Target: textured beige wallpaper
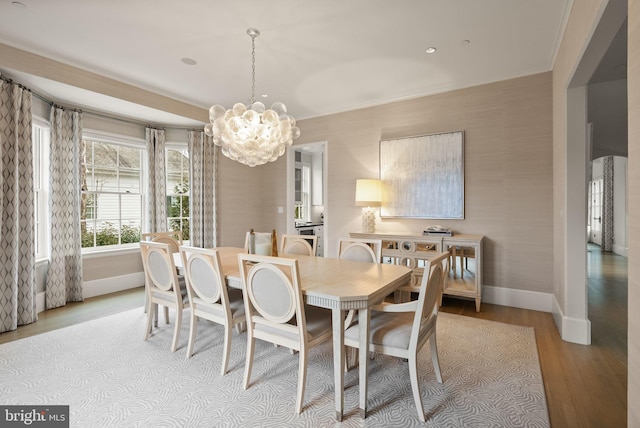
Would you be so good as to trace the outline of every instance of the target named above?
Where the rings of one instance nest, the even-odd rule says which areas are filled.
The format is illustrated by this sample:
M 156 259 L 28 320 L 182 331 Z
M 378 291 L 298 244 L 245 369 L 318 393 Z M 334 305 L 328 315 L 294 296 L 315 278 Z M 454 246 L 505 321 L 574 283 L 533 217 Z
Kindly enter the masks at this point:
M 85 282 L 99 279 L 109 278 L 115 276 L 126 275 L 143 271 L 142 260 L 139 253 L 128 253 L 119 255 L 112 255 L 105 257 L 97 257 L 83 258 L 83 279 Z
M 640 427 L 640 408 L 637 404 L 640 400 L 640 309 L 640 261 L 639 257 L 640 253 L 640 0 L 628 0 L 628 95 L 629 139 L 628 144 L 629 152 L 628 187 L 629 209 L 629 238 L 628 279 L 628 398 L 628 427 Z
M 378 222 L 377 230 L 383 232 L 421 232 L 427 225 L 440 224 L 459 232 L 485 235 L 484 285 L 552 293 L 552 287 L 552 121 L 551 72 L 481 86 L 364 109 L 300 121 L 302 135 L 295 143 L 300 144 L 326 140 L 329 173 L 325 214 L 329 256 L 335 256 L 338 239 L 361 229 L 361 208 L 354 205 L 355 182 L 357 178 L 377 178 L 379 174 L 379 143 L 381 139 L 461 130 L 465 132 L 465 220 L 384 219 Z

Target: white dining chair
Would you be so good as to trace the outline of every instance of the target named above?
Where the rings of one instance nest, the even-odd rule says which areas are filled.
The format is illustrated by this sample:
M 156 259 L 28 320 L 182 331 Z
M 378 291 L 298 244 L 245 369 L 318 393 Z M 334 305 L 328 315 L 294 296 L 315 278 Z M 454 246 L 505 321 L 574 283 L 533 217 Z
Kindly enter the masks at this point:
M 439 305 L 442 306 L 443 293 L 441 292 L 445 290 L 449 276 L 451 261 L 451 255 L 449 251 L 445 253 L 450 255 L 448 257 L 442 258 L 438 252 L 437 256 L 426 261 L 422 275 L 427 275 L 433 263 L 440 263 L 444 274 L 442 275 L 440 288 L 441 290 L 440 296 L 438 297 Z M 401 303 L 405 301 L 411 300 L 412 296 L 419 294 L 422 282 L 419 276 L 418 276 L 410 283 L 397 288 L 394 293 L 395 295 L 395 303 Z M 417 285 L 411 285 L 415 282 L 416 283 L 421 282 Z
M 379 264 L 381 260 L 382 240 L 370 239 L 349 238 L 349 239 L 344 238 L 339 240 L 338 247 L 338 258 L 341 259 L 351 260 Z M 345 322 L 345 326 L 349 326 L 353 320 L 355 315 L 355 310 L 350 310 L 347 315 Z
M 198 320 L 202 318 L 224 326 L 223 356 L 220 373 L 224 376 L 227 370 L 232 338 L 232 327 L 236 327 L 237 334 L 241 334 L 241 327 L 245 320 L 245 310 L 241 289 L 227 289 L 225 278 L 218 251 L 211 249 L 181 246 L 180 251 L 191 311 L 190 318 L 190 332 L 187 350 L 187 358 L 192 357 Z
M 164 232 L 154 232 L 144 233 L 140 236 L 142 241 L 147 241 L 165 243 L 170 245 L 172 253 L 176 253 L 179 251 L 179 247 L 184 244 L 183 243 L 182 231 L 166 231 Z
M 376 239 L 343 238 L 339 240 L 338 247 L 338 258 L 367 262 L 380 263 L 381 259 L 382 245 L 382 240 Z
M 246 254 L 238 254 L 241 273 L 247 323 L 247 351 L 243 386 L 245 390 L 249 386 L 255 347 L 255 338 L 298 351 L 299 355 L 299 364 L 296 406 L 296 413 L 301 413 L 305 390 L 308 353 L 309 349 L 330 339 L 332 335 L 331 310 L 305 305 L 303 300 L 297 259 Z
M 170 245 L 166 243 L 141 241 L 140 245 L 145 278 L 147 302 L 150 306 L 147 311 L 147 325 L 144 340 L 148 340 L 152 330 L 153 319 L 159 305 L 164 307 L 165 321 L 169 323 L 168 311 L 170 307 L 176 311 L 176 315 L 173 340 L 171 350 L 176 352 L 182 321 L 183 309 L 189 307 L 187 293 L 184 278 L 178 277 Z
M 281 249 L 280 254 L 296 254 L 314 256 L 316 255 L 317 247 L 317 236 L 313 235 L 305 235 L 283 234 L 281 238 Z M 312 244 L 309 243 L 310 240 Z
M 164 231 L 162 232 L 154 232 L 144 233 L 140 236 L 142 241 L 146 241 L 164 243 L 170 245 L 170 251 L 173 253 L 178 253 L 179 247 L 183 244 L 182 231 Z M 145 294 L 145 312 L 149 312 L 149 302 Z M 155 325 L 157 328 L 157 311 L 154 315 Z M 165 311 L 165 322 L 168 322 L 168 311 Z
M 277 243 L 277 235 L 275 231 L 271 232 L 253 232 L 254 238 L 254 247 L 253 251 L 257 254 L 264 255 L 277 256 L 278 252 Z M 251 237 L 251 232 L 246 232 L 244 248 L 249 254 L 251 251 L 250 247 Z
M 433 258 L 428 271 L 424 275 L 420 286 L 418 300 L 398 304 L 386 303 L 373 306 L 371 310 L 369 342 L 369 349 L 374 352 L 389 355 L 408 360 L 410 379 L 414 400 L 420 421 L 425 422 L 425 418 L 418 381 L 417 364 L 418 352 L 429 340 L 432 362 L 437 381 L 443 383 L 438 356 L 436 336 L 436 327 L 438 311 L 438 300 L 441 293 L 442 279 L 447 273 L 443 272 L 442 261 L 449 257 L 449 252 L 443 252 Z M 345 345 L 358 349 L 359 345 L 359 324 L 355 322 L 345 330 Z

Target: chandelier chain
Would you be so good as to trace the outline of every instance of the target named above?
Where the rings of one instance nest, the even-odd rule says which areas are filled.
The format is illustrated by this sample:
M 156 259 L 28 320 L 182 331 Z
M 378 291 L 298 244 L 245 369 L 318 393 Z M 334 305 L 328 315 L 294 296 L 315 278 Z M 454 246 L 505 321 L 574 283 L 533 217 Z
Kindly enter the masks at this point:
M 295 118 L 287 113 L 287 107 L 282 102 L 274 102 L 268 110 L 262 102 L 256 102 L 255 97 L 256 72 L 255 47 L 255 38 L 260 35 L 259 29 L 249 28 L 246 33 L 252 38 L 251 62 L 252 72 L 251 105 L 238 102 L 228 109 L 221 105 L 212 105 L 209 110 L 209 122 L 204 129 L 206 135 L 212 137 L 216 146 L 220 146 L 222 154 L 231 159 L 251 167 L 275 161 L 284 154 L 286 149 L 292 145 L 293 139 L 298 138 L 300 134 L 299 128 L 295 126 Z
M 255 39 L 256 35 L 251 34 L 252 44 L 252 88 L 251 103 L 252 105 L 255 101 Z

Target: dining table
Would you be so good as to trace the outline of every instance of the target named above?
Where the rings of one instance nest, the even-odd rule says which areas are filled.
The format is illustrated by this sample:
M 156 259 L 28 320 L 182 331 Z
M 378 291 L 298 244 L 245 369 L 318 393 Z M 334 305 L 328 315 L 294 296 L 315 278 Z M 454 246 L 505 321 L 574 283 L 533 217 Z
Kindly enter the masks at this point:
M 407 267 L 398 265 L 369 263 L 365 262 L 303 255 L 287 254 L 282 257 L 297 259 L 300 273 L 302 291 L 305 302 L 309 305 L 330 309 L 332 315 L 335 405 L 337 421 L 342 421 L 344 410 L 344 382 L 345 362 L 344 335 L 346 312 L 357 309 L 359 325 L 365 327 L 359 329 L 359 412 L 362 418 L 366 418 L 367 408 L 367 379 L 369 344 L 370 307 L 381 302 L 396 289 L 410 280 L 412 271 Z M 238 253 L 246 253 L 246 249 L 233 247 L 217 247 L 227 286 L 242 289 L 242 283 L 238 259 Z M 174 253 L 174 261 L 179 270 L 182 265 L 181 253 Z

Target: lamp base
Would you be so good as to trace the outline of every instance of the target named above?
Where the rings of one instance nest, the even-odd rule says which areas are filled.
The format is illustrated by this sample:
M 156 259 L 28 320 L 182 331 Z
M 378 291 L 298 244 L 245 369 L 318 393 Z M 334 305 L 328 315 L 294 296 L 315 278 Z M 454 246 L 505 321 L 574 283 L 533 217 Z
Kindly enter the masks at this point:
M 375 233 L 376 216 L 375 209 L 371 207 L 362 207 L 362 233 Z

